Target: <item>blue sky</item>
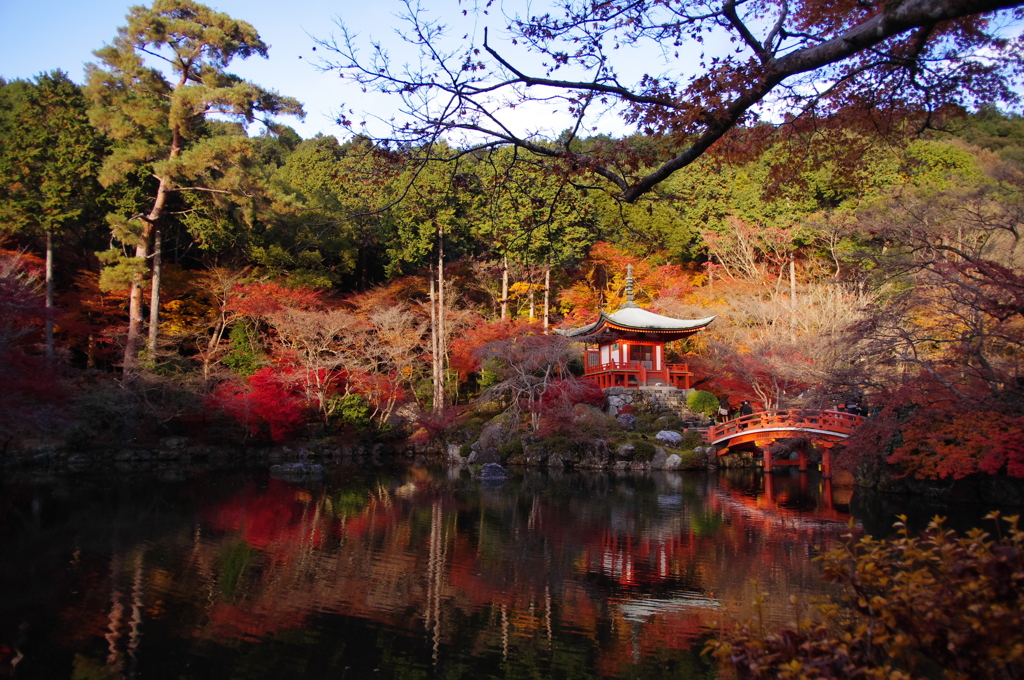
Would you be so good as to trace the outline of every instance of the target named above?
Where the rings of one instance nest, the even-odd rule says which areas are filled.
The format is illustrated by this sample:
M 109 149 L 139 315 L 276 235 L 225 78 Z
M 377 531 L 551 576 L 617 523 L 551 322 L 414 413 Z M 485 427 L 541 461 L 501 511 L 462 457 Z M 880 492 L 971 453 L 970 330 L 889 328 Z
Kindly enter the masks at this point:
M 244 78 L 302 101 L 307 111 L 306 120 L 282 119 L 307 138 L 319 133 L 345 136 L 345 131 L 333 122 L 342 106 L 353 120 L 362 120 L 361 112 L 386 119 L 394 115 L 398 102 L 382 95 L 364 93 L 356 86 L 341 80 L 336 73 L 319 72 L 314 66 L 325 53 L 322 48 L 314 53 L 315 38 L 325 39 L 338 32 L 335 20 L 339 17 L 361 37 L 360 42 L 368 52 L 371 36 L 396 53 L 400 61 L 414 60 L 414 51 L 402 52 L 404 46 L 395 33 L 401 23 L 396 16 L 403 8 L 399 0 L 207 0 L 208 5 L 254 25 L 271 48 L 269 60 L 257 58 L 233 62 L 230 69 Z M 79 83 L 83 81 L 84 63 L 93 60 L 92 51 L 111 41 L 133 2 L 129 0 L 0 0 L 0 24 L 5 30 L 0 46 L 0 75 L 6 79 L 27 78 L 60 67 Z M 461 9 L 484 4 L 483 0 L 421 0 L 424 6 L 446 12 L 448 21 L 458 28 L 452 31 L 457 47 L 464 33 L 479 44 L 485 24 L 491 29 L 491 40 L 503 54 L 528 71 L 538 72 L 534 58 L 500 38 L 505 22 L 500 15 L 500 0 L 487 16 L 462 18 Z M 509 114 L 512 126 L 554 136 L 567 126 L 569 119 L 552 114 L 551 105 L 521 106 Z M 625 82 L 634 81 L 645 72 L 659 73 L 667 67 L 653 49 L 627 48 L 615 52 L 615 63 Z M 619 136 L 631 132 L 616 116 L 607 114 L 596 123 L 601 132 Z M 697 45 L 687 45 L 680 59 L 672 61 L 673 70 L 697 64 Z M 509 6 L 540 11 L 546 1 L 506 0 Z M 370 132 L 383 133 L 384 127 L 379 125 Z
M 330 113 L 343 101 L 358 99 L 362 93 L 353 92 L 335 76 L 317 72 L 310 60 L 314 43 L 310 35 L 325 37 L 336 29 L 332 19 L 347 5 L 368 8 L 370 3 L 310 1 L 290 2 L 255 0 L 213 0 L 209 5 L 236 18 L 252 23 L 271 47 L 269 59 L 253 58 L 232 63 L 230 70 L 260 85 L 297 98 L 306 105 L 306 121 L 288 121 L 306 138 L 319 132 L 342 135 L 341 129 L 331 123 Z M 84 64 L 93 60 L 92 51 L 113 39 L 130 6 L 141 3 L 122 0 L 0 0 L 0 25 L 4 26 L 5 39 L 0 42 L 0 75 L 7 79 L 26 78 L 57 68 L 64 69 L 75 82 L 83 82 Z M 346 11 L 347 20 L 362 27 L 376 16 L 377 21 L 391 18 L 387 11 L 379 9 L 373 11 Z
M 314 51 L 315 38 L 326 39 L 339 32 L 336 19 L 340 17 L 368 51 L 370 38 L 382 43 L 402 61 L 414 61 L 415 53 L 398 39 L 395 31 L 402 25 L 397 16 L 404 6 L 397 0 L 207 0 L 205 4 L 253 25 L 270 46 L 269 59 L 254 58 L 232 62 L 229 70 L 262 86 L 301 100 L 307 112 L 306 120 L 282 119 L 307 139 L 318 133 L 346 136 L 345 130 L 333 122 L 342 108 L 355 114 L 348 117 L 359 122 L 362 111 L 386 120 L 393 115 L 398 102 L 383 95 L 362 92 L 361 88 L 341 80 L 336 73 L 324 73 L 314 68 L 325 50 Z M 0 0 L 0 26 L 4 27 L 5 40 L 0 41 L 0 78 L 26 78 L 60 67 L 76 82 L 84 82 L 84 64 L 94 60 L 92 52 L 112 40 L 130 8 L 141 0 Z M 446 12 L 445 20 L 453 25 L 454 45 L 461 46 L 463 33 L 480 44 L 485 24 L 490 28 L 492 44 L 500 44 L 504 54 L 526 69 L 537 61 L 521 47 L 515 48 L 500 38 L 505 22 L 496 6 L 485 16 L 463 18 L 462 9 L 485 3 L 478 0 L 422 0 L 424 6 Z M 550 105 L 521 106 L 509 114 L 513 127 L 555 136 L 569 124 L 569 118 L 553 114 Z M 656 52 L 633 48 L 616 53 L 616 65 L 628 81 L 648 71 L 664 69 Z M 601 132 L 616 135 L 632 132 L 614 115 L 604 115 L 598 123 Z M 526 7 L 526 1 L 511 0 L 510 5 Z M 369 130 L 383 134 L 383 124 Z M 545 3 L 534 3 L 534 12 Z
M 355 120 L 361 120 L 360 110 L 388 119 L 397 103 L 383 96 L 363 93 L 358 87 L 341 81 L 337 74 L 319 72 L 313 65 L 325 51 L 313 52 L 314 38 L 327 38 L 338 31 L 335 18 L 339 16 L 368 44 L 371 37 L 400 52 L 401 44 L 394 32 L 400 24 L 396 16 L 403 7 L 397 0 L 301 0 L 289 2 L 262 0 L 207 0 L 211 7 L 252 24 L 271 47 L 268 61 L 258 58 L 233 62 L 229 70 L 256 83 L 303 101 L 307 112 L 305 121 L 281 119 L 307 138 L 319 132 L 344 136 L 344 130 L 332 122 L 342 105 L 355 110 Z M 0 21 L 6 38 L 0 42 L 0 75 L 6 79 L 27 78 L 58 68 L 66 71 L 75 82 L 84 82 L 84 64 L 95 59 L 91 52 L 112 40 L 133 2 L 126 0 L 0 0 Z M 482 36 L 482 24 L 460 18 L 458 0 L 436 0 L 425 5 L 446 8 L 453 21 L 459 21 L 459 33 L 470 31 Z M 554 134 L 561 128 L 552 119 L 550 110 L 519 111 L 514 115 L 536 122 L 535 128 L 544 125 Z M 504 27 L 503 19 L 493 14 L 483 20 L 489 23 L 493 35 Z M 606 132 L 622 132 L 622 125 L 610 120 Z

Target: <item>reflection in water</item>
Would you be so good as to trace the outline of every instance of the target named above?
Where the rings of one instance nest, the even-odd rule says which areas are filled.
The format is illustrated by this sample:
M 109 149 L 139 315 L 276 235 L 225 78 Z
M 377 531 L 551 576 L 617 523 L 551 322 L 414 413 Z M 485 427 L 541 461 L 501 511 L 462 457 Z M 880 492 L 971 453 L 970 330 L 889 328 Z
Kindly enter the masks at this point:
M 841 540 L 849 515 L 815 474 L 763 475 L 755 470 L 723 470 L 719 474 L 667 473 L 630 475 L 525 472 L 499 487 L 484 487 L 464 475 L 414 469 L 371 477 L 342 473 L 318 485 L 298 485 L 258 475 L 223 475 L 171 485 L 126 484 L 120 487 L 52 484 L 41 512 L 26 510 L 44 494 L 38 485 L 10 483 L 0 515 L 4 543 L 15 548 L 0 564 L 0 665 L 24 653 L 16 676 L 53 678 L 192 677 L 448 677 L 713 677 L 714 672 L 699 654 L 709 626 L 729 615 L 742 616 L 758 591 L 766 596 L 766 618 L 781 623 L 793 617 L 790 594 L 804 600 L 827 590 L 811 557 Z

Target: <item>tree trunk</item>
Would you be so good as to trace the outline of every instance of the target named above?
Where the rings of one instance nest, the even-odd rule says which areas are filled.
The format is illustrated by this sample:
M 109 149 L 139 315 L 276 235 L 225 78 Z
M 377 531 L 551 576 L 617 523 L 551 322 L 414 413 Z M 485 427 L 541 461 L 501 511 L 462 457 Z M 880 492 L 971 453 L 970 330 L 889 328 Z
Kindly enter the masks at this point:
M 163 280 L 163 270 L 160 225 L 171 189 L 171 177 L 160 177 L 160 184 L 157 188 L 157 197 L 149 214 L 142 218 L 146 225 L 142 241 L 147 245 L 152 235 L 154 240 L 153 274 L 150 291 L 150 341 L 147 346 L 150 351 L 150 359 L 153 363 L 157 358 L 157 341 L 160 334 L 160 287 Z M 185 144 L 179 127 L 175 127 L 171 132 L 171 149 L 170 158 L 174 159 L 181 155 L 181 149 Z M 131 363 L 133 369 L 138 360 L 138 328 L 136 334 Z M 142 312 L 141 307 L 142 293 L 140 288 L 138 292 L 139 302 L 138 314 L 140 327 Z M 128 347 L 125 347 L 125 360 L 128 356 Z M 133 281 L 132 286 L 133 294 L 135 286 Z M 137 248 L 135 254 L 139 257 Z
M 791 302 L 794 312 L 796 308 L 796 287 L 795 264 L 795 259 L 792 253 L 789 256 L 789 272 L 790 282 Z
M 543 325 L 544 333 L 547 334 L 549 330 L 550 320 L 550 275 L 551 273 L 550 264 L 547 264 L 545 270 L 544 303 L 544 310 Z
M 153 230 L 153 247 L 149 330 L 148 339 L 148 359 L 151 363 L 156 361 L 159 324 L 160 290 L 162 279 L 162 234 L 158 223 L 156 223 Z
M 171 177 L 160 177 L 156 197 L 149 214 L 142 218 L 146 224 L 142 238 L 142 244 L 136 247 L 136 256 L 148 260 L 148 249 L 149 241 L 155 231 L 156 239 L 155 254 L 160 252 L 160 231 L 157 226 L 162 217 L 171 188 Z M 142 320 L 141 307 L 141 274 L 133 279 L 131 290 L 129 332 L 126 344 L 123 370 L 128 371 L 136 367 L 138 359 L 138 346 Z M 158 326 L 162 267 L 158 256 L 154 258 L 150 300 L 151 305 L 149 339 L 150 361 L 155 360 L 155 349 L 158 337 Z M 173 158 L 180 156 L 184 141 L 178 126 L 172 129 L 172 139 L 169 157 Z
M 793 253 L 789 253 L 789 260 L 790 296 L 791 322 L 791 332 L 793 341 L 796 342 L 796 329 L 798 324 L 797 311 L 796 286 L 795 265 L 795 259 Z
M 45 326 L 45 355 L 48 360 L 52 360 L 54 355 L 54 341 L 53 337 L 54 325 L 53 315 L 54 307 L 53 253 L 53 245 L 52 230 L 46 230 L 46 262 L 45 281 L 46 287 L 45 298 L 46 311 Z
M 222 305 L 220 318 L 213 330 L 210 338 L 207 344 L 207 348 L 203 355 L 203 371 L 204 381 L 209 379 L 209 368 L 216 351 L 220 344 L 227 326 L 226 319 L 226 314 Z
M 438 290 L 437 301 L 437 333 L 438 351 L 436 356 L 437 372 L 434 388 L 435 397 L 434 406 L 434 411 L 441 411 L 446 407 L 445 382 L 445 362 L 447 350 L 445 321 L 444 268 L 443 227 L 439 225 L 438 232 L 437 286 Z
M 501 308 L 501 320 L 506 320 L 508 313 L 509 273 L 507 255 L 503 256 L 502 269 L 502 279 Z
M 137 367 L 140 336 L 143 319 L 142 314 L 142 292 L 143 276 L 140 272 L 133 275 L 129 295 L 129 323 L 125 346 L 122 368 L 124 373 L 129 373 Z M 148 222 L 143 231 L 140 241 L 136 246 L 135 257 L 144 262 L 148 260 L 149 250 L 149 243 L 152 227 Z
M 431 342 L 432 370 L 433 393 L 432 404 L 432 411 L 439 411 L 438 393 L 439 375 L 439 341 L 437 321 L 437 308 L 435 291 L 436 279 L 433 267 L 430 268 L 429 290 L 430 314 Z

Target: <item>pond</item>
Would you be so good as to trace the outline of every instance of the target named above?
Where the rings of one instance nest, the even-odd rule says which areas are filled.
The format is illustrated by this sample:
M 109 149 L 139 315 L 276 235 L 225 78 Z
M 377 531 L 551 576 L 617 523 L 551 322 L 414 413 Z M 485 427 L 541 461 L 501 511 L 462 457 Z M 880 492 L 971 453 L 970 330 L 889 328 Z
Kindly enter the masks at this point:
M 472 479 L 468 472 L 412 468 L 370 472 L 338 468 L 316 483 L 293 483 L 272 478 L 263 470 L 209 471 L 180 475 L 7 478 L 0 489 L 0 674 L 23 678 L 593 678 L 712 678 L 716 673 L 699 651 L 716 622 L 751 615 L 750 604 L 759 592 L 765 599 L 763 617 L 778 624 L 793 617 L 792 594 L 801 602 L 829 592 L 812 557 L 838 544 L 849 530 L 851 490 L 834 489 L 814 472 L 764 476 L 757 470 L 629 474 L 521 471 L 497 486 Z

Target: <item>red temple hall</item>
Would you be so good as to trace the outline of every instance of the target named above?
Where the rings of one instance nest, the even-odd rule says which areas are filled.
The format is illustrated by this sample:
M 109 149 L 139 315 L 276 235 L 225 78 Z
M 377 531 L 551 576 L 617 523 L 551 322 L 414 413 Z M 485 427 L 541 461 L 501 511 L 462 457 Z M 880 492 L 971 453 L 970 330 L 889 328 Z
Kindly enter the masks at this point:
M 603 389 L 613 387 L 671 386 L 690 390 L 692 376 L 688 364 L 666 363 L 664 345 L 668 342 L 683 339 L 703 330 L 714 320 L 715 316 L 693 320 L 677 319 L 660 315 L 640 308 L 633 301 L 633 279 L 630 271 L 627 275 L 627 301 L 621 309 L 610 314 L 602 311 L 597 321 L 584 327 L 557 332 L 595 347 L 587 347 L 585 377 L 592 379 Z

